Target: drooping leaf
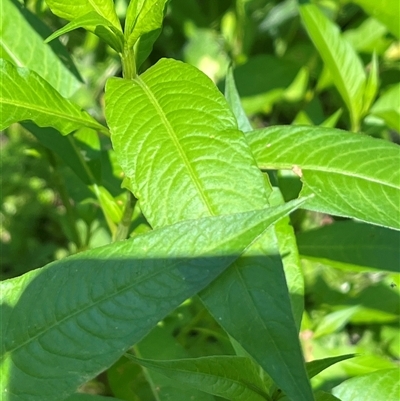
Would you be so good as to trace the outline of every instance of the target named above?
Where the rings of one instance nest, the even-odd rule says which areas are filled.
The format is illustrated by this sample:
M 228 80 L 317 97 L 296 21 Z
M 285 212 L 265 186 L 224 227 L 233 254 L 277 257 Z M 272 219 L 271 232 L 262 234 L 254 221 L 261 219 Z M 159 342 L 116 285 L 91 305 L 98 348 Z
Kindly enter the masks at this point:
M 0 81 L 0 103 L 1 109 L 0 114 L 1 118 L 0 125 L 0 129 L 4 129 L 12 123 L 29 120 L 42 127 L 53 127 L 65 135 L 82 127 L 88 127 L 98 130 L 107 132 L 107 129 L 99 123 L 87 113 L 79 108 L 79 106 L 64 98 L 48 83 L 36 73 L 26 68 L 19 68 L 5 60 L 0 60 L 0 71 L 2 79 Z
M 61 94 L 66 97 L 70 96 L 80 87 L 79 74 L 74 66 L 70 57 L 60 43 L 52 48 L 43 42 L 43 36 L 50 34 L 50 30 L 41 20 L 24 8 L 16 1 L 6 0 L 2 0 L 0 18 L 0 57 L 9 61 L 18 67 L 26 67 L 38 74 L 53 86 Z M 68 67 L 60 61 L 66 60 Z M 61 52 L 62 59 L 56 55 Z
M 208 393 L 222 397 L 234 401 L 265 401 L 269 395 L 259 374 L 257 365 L 250 359 L 245 357 L 231 356 L 215 356 L 162 361 L 160 360 L 138 359 L 127 353 L 127 356 L 143 366 L 161 373 L 176 381 L 192 386 Z
M 365 12 L 374 17 L 383 23 L 391 32 L 394 35 L 400 40 L 400 14 L 397 0 L 383 0 L 378 2 L 373 0 L 351 0 L 352 2 L 357 4 L 364 9 Z
M 121 31 L 114 26 L 111 22 L 100 15 L 96 11 L 92 11 L 84 15 L 78 17 L 66 25 L 55 32 L 46 39 L 47 43 L 58 37 L 78 28 L 84 28 L 94 33 L 102 39 L 116 51 L 120 53 L 123 51 L 124 41 L 124 37 Z
M 378 99 L 372 107 L 370 113 L 375 116 L 382 118 L 389 127 L 399 132 L 400 132 L 400 83 L 395 85 L 394 85 L 381 96 Z
M 400 273 L 400 251 L 399 247 L 400 239 L 400 232 L 377 226 L 360 223 L 345 221 L 321 227 L 317 229 L 301 233 L 297 237 L 297 242 L 300 253 L 303 258 L 324 262 L 339 268 L 351 270 L 362 270 L 375 269 Z
M 46 0 L 46 2 L 53 13 L 60 17 L 70 21 L 74 20 L 87 14 L 94 11 L 102 17 L 112 23 L 118 30 L 122 31 L 120 23 L 114 7 L 114 0 L 73 0 L 66 2 L 62 0 Z
M 332 390 L 333 395 L 337 397 L 342 401 L 356 401 L 375 400 L 398 401 L 400 392 L 399 369 L 395 368 L 396 369 L 378 370 L 372 373 L 352 378 L 345 381 Z
M 246 135 L 260 169 L 291 169 L 303 178 L 303 196 L 314 192 L 315 196 L 306 204 L 306 208 L 330 214 L 356 218 L 363 221 L 400 230 L 400 172 L 398 165 L 400 158 L 400 147 L 390 142 L 358 134 L 354 134 L 338 130 L 319 127 L 299 127 L 279 126 L 254 131 Z
M 53 263 L 14 279 L 2 282 L 1 393 L 6 395 L 5 401 L 14 401 L 23 396 L 24 401 L 56 401 L 75 392 L 77 387 L 111 365 L 133 344 L 138 341 L 164 317 L 188 297 L 192 296 L 207 285 L 243 253 L 246 248 L 272 224 L 302 203 L 297 201 L 280 207 L 234 215 L 208 218 L 184 222 L 126 240 L 78 254 Z
M 186 219 L 219 214 L 225 214 L 259 208 L 266 204 L 267 200 L 263 187 L 263 178 L 255 165 L 242 133 L 237 130 L 236 121 L 222 95 L 205 75 L 192 66 L 173 60 L 163 59 L 134 80 L 112 78 L 106 84 L 106 117 L 112 133 L 112 141 L 120 163 L 136 197 L 140 202 L 142 211 L 154 228 Z M 224 201 L 228 195 L 229 202 Z
M 311 4 L 310 2 L 302 1 L 300 5 L 300 14 L 308 33 L 330 73 L 337 88 L 349 110 L 352 123 L 353 129 L 357 129 L 363 108 L 363 101 L 366 77 L 363 66 L 360 59 L 352 47 L 341 35 L 339 28 L 324 15 L 315 4 Z
M 248 132 L 253 130 L 251 125 L 241 104 L 240 97 L 236 87 L 232 70 L 232 67 L 230 66 L 227 73 L 226 77 L 225 86 L 225 96 L 237 120 L 239 129 L 244 132 Z
M 164 10 L 167 0 L 131 0 L 126 13 L 125 30 L 125 36 L 129 47 L 132 47 L 136 42 L 140 36 L 158 29 L 161 27 L 164 15 Z
M 310 378 L 311 378 L 317 375 L 324 370 L 333 365 L 339 362 L 355 357 L 355 354 L 346 354 L 348 355 L 343 355 L 321 359 L 316 360 L 308 362 L 306 364 L 307 371 Z

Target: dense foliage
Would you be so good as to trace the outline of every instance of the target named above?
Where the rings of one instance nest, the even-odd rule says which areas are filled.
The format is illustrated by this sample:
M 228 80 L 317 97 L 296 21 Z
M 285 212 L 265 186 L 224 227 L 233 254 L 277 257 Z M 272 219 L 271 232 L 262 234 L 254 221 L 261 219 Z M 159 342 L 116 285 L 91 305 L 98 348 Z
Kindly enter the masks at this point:
M 399 400 L 400 308 L 400 10 L 397 0 L 308 1 L 280 0 L 45 0 L 2 0 L 0 42 L 1 202 L 1 393 L 4 401 L 98 401 L 105 400 L 146 401 L 229 400 L 242 401 Z

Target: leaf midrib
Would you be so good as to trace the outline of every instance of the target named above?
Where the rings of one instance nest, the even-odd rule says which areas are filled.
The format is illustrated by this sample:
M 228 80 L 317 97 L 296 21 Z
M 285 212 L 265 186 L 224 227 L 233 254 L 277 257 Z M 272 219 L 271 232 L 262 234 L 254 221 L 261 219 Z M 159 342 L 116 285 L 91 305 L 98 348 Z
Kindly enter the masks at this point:
M 161 106 L 149 87 L 147 85 L 138 75 L 135 80 L 142 89 L 155 109 L 163 123 L 164 126 L 179 155 L 184 164 L 191 179 L 203 203 L 206 207 L 208 211 L 210 216 L 215 216 L 219 214 L 213 210 L 212 206 L 209 201 L 205 194 L 197 176 L 186 154 L 181 145 L 177 135 L 174 129 L 171 125 Z

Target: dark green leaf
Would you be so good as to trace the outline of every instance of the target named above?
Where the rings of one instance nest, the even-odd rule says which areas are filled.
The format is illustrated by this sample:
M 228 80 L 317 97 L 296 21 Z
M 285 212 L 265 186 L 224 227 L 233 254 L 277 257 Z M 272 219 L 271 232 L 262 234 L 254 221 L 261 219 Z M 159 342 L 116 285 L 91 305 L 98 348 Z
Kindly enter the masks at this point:
M 310 379 L 329 367 L 341 361 L 355 357 L 355 354 L 346 354 L 348 355 L 343 355 L 321 359 L 316 360 L 312 361 L 306 363 L 306 368 Z

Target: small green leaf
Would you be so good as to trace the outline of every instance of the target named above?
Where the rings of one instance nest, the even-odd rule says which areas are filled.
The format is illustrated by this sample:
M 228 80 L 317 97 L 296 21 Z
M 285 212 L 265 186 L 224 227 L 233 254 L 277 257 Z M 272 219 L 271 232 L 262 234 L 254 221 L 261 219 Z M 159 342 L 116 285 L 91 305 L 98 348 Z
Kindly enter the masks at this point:
M 23 397 L 24 401 L 59 401 L 61 393 L 65 396 L 74 393 L 77 387 L 108 367 L 153 328 L 156 324 L 181 303 L 206 286 L 231 264 L 272 224 L 299 205 L 298 200 L 276 208 L 233 215 L 184 222 L 75 255 L 53 263 L 14 279 L 1 282 L 2 319 L 1 352 L 1 394 L 9 394 L 4 401 L 13 401 Z
M 301 256 L 304 258 L 318 261 L 329 264 L 342 269 L 359 271 L 373 269 L 400 273 L 400 251 L 399 247 L 400 239 L 400 232 L 377 226 L 348 221 L 344 221 L 324 226 L 317 229 L 301 233 L 297 235 L 297 242 Z
M 167 0 L 131 0 L 126 13 L 125 32 L 128 48 L 132 47 L 141 36 L 158 29 L 162 26 L 162 22 L 164 17 L 164 10 Z
M 355 354 L 346 354 L 348 355 L 343 355 L 321 359 L 316 360 L 312 361 L 306 363 L 306 368 L 310 379 L 317 375 L 324 370 L 333 365 L 339 362 L 355 357 Z
M 372 58 L 370 71 L 367 77 L 364 93 L 363 105 L 363 109 L 361 113 L 363 115 L 367 114 L 377 94 L 379 86 L 379 69 L 378 60 L 376 54 L 374 53 Z
M 12 64 L 5 60 L 0 60 L 0 72 L 1 76 L 0 85 L 0 112 L 1 118 L 0 125 L 0 129 L 4 129 L 13 123 L 23 121 L 30 120 L 41 127 L 53 127 L 65 135 L 82 127 L 89 127 L 96 130 L 107 131 L 105 127 L 100 124 L 87 113 L 83 111 L 75 104 L 64 98 L 48 83 L 36 73 L 25 68 L 17 68 Z
M 225 86 L 225 97 L 233 112 L 237 120 L 239 129 L 243 132 L 248 132 L 253 130 L 251 125 L 241 104 L 240 97 L 236 87 L 232 70 L 232 66 L 230 66 L 227 73 L 226 77 Z
M 300 7 L 300 14 L 308 33 L 330 73 L 337 88 L 349 110 L 353 129 L 357 130 L 363 107 L 363 97 L 366 78 L 363 66 L 360 59 L 352 47 L 346 40 L 342 38 L 339 28 L 322 13 L 317 6 L 308 2 L 302 1 Z
M 192 386 L 207 393 L 219 396 L 234 401 L 264 401 L 269 399 L 267 391 L 259 374 L 259 368 L 250 358 L 233 356 L 214 356 L 191 359 L 170 360 L 164 361 L 158 360 L 138 359 L 127 353 L 128 357 L 145 367 L 161 373 L 176 381 Z
M 124 37 L 121 31 L 115 27 L 112 23 L 94 11 L 92 11 L 87 14 L 78 17 L 62 28 L 58 30 L 48 37 L 45 41 L 47 43 L 60 36 L 78 28 L 83 28 L 94 33 L 102 39 L 116 51 L 120 53 L 123 51 L 124 41 Z
M 69 21 L 74 20 L 87 14 L 94 11 L 102 17 L 110 22 L 120 31 L 122 31 L 121 26 L 114 7 L 114 0 L 71 0 L 66 2 L 62 0 L 45 0 L 51 10 L 54 14 Z
M 397 401 L 399 400 L 400 389 L 399 372 L 398 368 L 393 369 L 379 370 L 372 373 L 352 378 L 345 381 L 333 389 L 332 393 L 342 401 L 359 401 L 374 400 Z
M 400 171 L 398 167 L 400 156 L 400 147 L 390 142 L 334 129 L 315 127 L 278 126 L 259 130 L 248 133 L 246 137 L 260 168 L 265 169 L 291 169 L 302 178 L 303 186 L 302 195 L 316 194 L 305 206 L 309 209 L 340 216 L 352 217 L 363 221 L 400 230 L 400 212 L 398 200 L 400 199 Z
M 18 67 L 26 67 L 38 74 L 53 86 L 63 97 L 70 97 L 78 88 L 81 84 L 79 74 L 74 65 L 69 54 L 60 43 L 56 44 L 52 47 L 48 46 L 43 43 L 43 36 L 50 34 L 49 28 L 37 17 L 26 8 L 25 9 L 18 1 L 2 0 L 1 4 L 0 23 L 0 57 L 9 61 Z
M 371 109 L 370 112 L 373 115 L 382 118 L 389 127 L 399 132 L 400 132 L 400 83 L 395 85 L 394 85 L 380 96 Z

